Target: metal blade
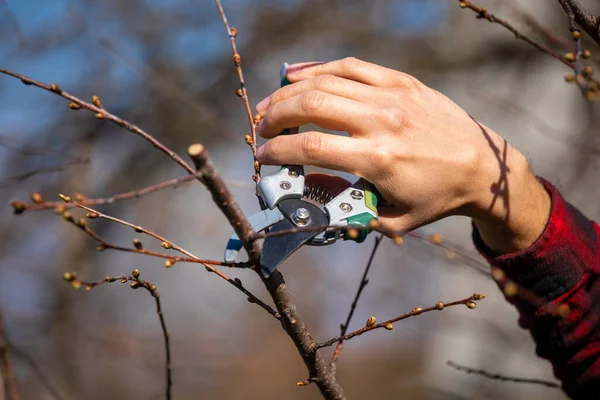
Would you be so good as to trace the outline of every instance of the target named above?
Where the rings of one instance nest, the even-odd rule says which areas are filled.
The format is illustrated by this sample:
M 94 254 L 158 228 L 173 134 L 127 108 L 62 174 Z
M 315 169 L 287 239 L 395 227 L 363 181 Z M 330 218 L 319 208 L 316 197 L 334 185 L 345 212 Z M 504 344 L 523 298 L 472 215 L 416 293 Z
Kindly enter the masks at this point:
M 273 225 L 284 218 L 279 209 L 276 208 L 272 210 L 268 209 L 263 211 L 258 212 L 248 217 L 248 220 L 255 232 L 260 232 L 266 228 Z M 243 245 L 237 234 L 233 233 L 230 237 L 225 250 L 224 261 L 229 262 L 235 262 L 237 258 L 238 253 L 241 249 Z
M 294 222 L 294 215 L 298 209 L 302 208 L 309 212 L 310 218 L 308 222 L 301 226 L 307 228 L 320 226 L 323 229 L 305 232 L 300 232 L 279 236 L 268 237 L 263 244 L 263 250 L 261 258 L 261 272 L 265 278 L 275 271 L 280 264 L 310 239 L 324 231 L 327 227 L 328 223 L 328 219 L 324 212 L 318 207 L 305 201 L 298 199 L 287 199 L 280 202 L 278 207 L 286 218 L 276 223 L 270 230 L 269 233 L 274 233 L 289 230 L 300 226 Z

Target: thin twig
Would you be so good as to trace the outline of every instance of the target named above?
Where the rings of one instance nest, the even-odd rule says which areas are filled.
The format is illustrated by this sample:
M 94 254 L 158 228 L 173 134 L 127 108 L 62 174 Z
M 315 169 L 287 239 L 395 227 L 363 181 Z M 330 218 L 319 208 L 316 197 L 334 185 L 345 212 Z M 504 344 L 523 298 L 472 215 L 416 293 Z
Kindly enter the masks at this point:
M 156 311 L 160 321 L 163 336 L 165 351 L 165 373 L 166 377 L 165 394 L 167 400 L 171 400 L 172 379 L 171 362 L 170 339 L 169 334 L 162 309 L 161 305 L 160 296 L 157 286 L 145 280 L 139 279 L 140 271 L 136 269 L 132 272 L 132 276 L 116 276 L 114 277 L 108 276 L 101 280 L 92 282 L 78 280 L 75 274 L 68 272 L 63 275 L 64 279 L 72 284 L 73 288 L 85 287 L 88 291 L 99 285 L 106 283 L 110 283 L 118 281 L 122 283 L 132 282 L 130 286 L 133 289 L 143 288 L 155 299 L 156 307 Z
M 502 381 L 507 382 L 542 385 L 546 387 L 560 389 L 561 386 L 558 383 L 549 381 L 537 379 L 532 379 L 516 377 L 507 376 L 499 374 L 493 374 L 481 369 L 475 369 L 470 367 L 464 366 L 457 364 L 452 361 L 448 361 L 447 365 L 459 371 L 465 372 L 469 374 L 475 374 L 489 379 Z
M 251 141 L 250 145 L 253 156 L 255 174 L 253 178 L 257 184 L 260 180 L 260 164 L 256 157 L 257 146 L 256 145 L 256 130 L 255 123 L 244 78 L 241 63 L 241 57 L 237 50 L 236 39 L 238 32 L 236 28 L 231 28 L 229 24 L 224 10 L 220 0 L 215 0 L 218 9 L 228 34 L 233 55 L 233 62 L 236 69 L 240 84 L 239 92 L 244 103 L 250 126 L 251 132 Z
M 543 24 L 532 14 L 523 9 L 518 2 L 512 0 L 510 1 L 506 1 L 502 4 L 509 8 L 529 26 L 536 32 L 553 45 L 565 48 L 568 48 L 569 42 L 563 38 L 556 35 L 554 31 L 549 27 Z
M 383 238 L 381 233 L 376 239 L 368 261 L 365 268 L 357 291 L 351 306 L 347 317 L 345 323 L 341 325 L 340 334 L 343 337 L 346 333 L 359 301 L 362 292 L 367 285 L 369 281 L 367 277 L 374 259 L 376 253 Z M 334 363 L 338 360 L 340 354 L 343 346 L 343 338 L 337 344 L 331 362 Z
M 362 328 L 341 336 L 337 336 L 322 343 L 316 345 L 314 349 L 318 349 L 331 346 L 335 343 L 341 341 L 349 340 L 364 333 L 377 329 L 382 328 L 389 330 L 393 329 L 393 323 L 407 318 L 423 314 L 424 313 L 437 310 L 442 310 L 445 308 L 460 305 L 466 305 L 468 308 L 473 309 L 477 307 L 475 301 L 485 298 L 485 294 L 475 294 L 464 299 L 447 303 L 439 302 L 434 306 L 427 308 L 416 307 L 410 312 L 380 323 L 375 323 L 375 317 L 370 317 L 366 325 Z
M 86 206 L 111 205 L 116 202 L 131 199 L 138 198 L 157 191 L 170 187 L 174 187 L 186 183 L 199 177 L 199 173 L 195 173 L 186 176 L 169 180 L 137 190 L 121 193 L 105 198 L 80 198 L 77 203 Z M 69 209 L 77 206 L 72 203 L 65 203 L 61 201 L 47 201 L 43 200 L 40 202 L 26 203 L 19 201 L 13 201 L 12 204 L 14 211 L 19 214 L 25 211 L 35 211 L 49 209 L 64 208 Z
M 87 218 L 101 218 L 115 222 L 132 228 L 139 233 L 143 233 L 160 241 L 162 246 L 167 249 L 172 249 L 181 253 L 203 265 L 208 272 L 212 272 L 232 285 L 246 295 L 249 302 L 255 303 L 265 310 L 274 317 L 280 319 L 279 314 L 271 307 L 265 303 L 245 288 L 239 278 L 233 279 L 215 267 L 196 256 L 192 253 L 161 236 L 154 232 L 137 225 L 131 223 L 102 213 L 87 206 L 83 206 L 69 197 L 62 195 L 61 196 L 66 203 L 74 203 L 76 207 L 89 211 Z M 64 212 L 63 217 L 70 222 L 74 222 L 72 215 L 68 212 Z M 175 257 L 171 257 L 168 261 L 172 261 L 167 267 L 172 267 Z M 87 225 L 84 220 L 77 223 L 80 227 Z M 92 235 L 97 240 L 100 237 Z
M 86 102 L 64 91 L 56 84 L 49 85 L 9 70 L 4 68 L 0 68 L 0 73 L 2 73 L 21 80 L 26 85 L 32 85 L 58 95 L 70 101 L 70 105 L 72 109 L 77 109 L 82 108 L 95 113 L 96 118 L 109 120 L 120 126 L 141 137 L 152 144 L 157 149 L 166 154 L 174 161 L 185 169 L 188 173 L 193 174 L 195 173 L 194 169 L 173 151 L 167 147 L 155 138 L 137 126 L 111 113 L 104 108 L 98 98 L 94 97 L 94 104 Z
M 233 263 L 214 260 L 189 257 L 176 256 L 171 254 L 157 252 L 145 249 L 139 240 L 134 240 L 134 248 L 124 247 L 109 242 L 89 227 L 86 220 L 82 217 L 78 222 L 68 213 L 63 213 L 62 215 L 67 221 L 81 229 L 99 243 L 98 250 L 103 251 L 109 249 L 145 255 L 170 260 L 171 266 L 177 262 L 182 262 L 202 264 L 202 265 L 206 264 L 237 268 L 248 268 L 248 263 Z

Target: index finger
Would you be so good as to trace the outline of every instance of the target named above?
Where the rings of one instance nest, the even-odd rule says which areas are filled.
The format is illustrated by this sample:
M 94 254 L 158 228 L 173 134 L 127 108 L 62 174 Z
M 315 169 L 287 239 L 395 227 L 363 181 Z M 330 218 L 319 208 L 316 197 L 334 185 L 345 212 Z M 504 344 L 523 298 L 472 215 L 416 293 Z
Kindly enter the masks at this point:
M 290 82 L 295 82 L 326 74 L 332 75 L 373 86 L 385 88 L 397 88 L 401 87 L 410 88 L 418 83 L 417 79 L 407 74 L 388 68 L 384 67 L 352 57 L 342 59 L 325 63 L 313 62 L 294 64 L 288 67 L 286 76 Z

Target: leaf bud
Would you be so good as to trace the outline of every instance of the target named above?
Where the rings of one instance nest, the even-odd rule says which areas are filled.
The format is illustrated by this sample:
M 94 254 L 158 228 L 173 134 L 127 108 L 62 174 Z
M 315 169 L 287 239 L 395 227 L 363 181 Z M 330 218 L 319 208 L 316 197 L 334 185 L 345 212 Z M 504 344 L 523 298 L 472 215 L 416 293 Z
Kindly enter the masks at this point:
M 31 194 L 31 198 L 34 203 L 38 204 L 43 203 L 44 200 L 41 194 L 37 192 L 35 192 Z
M 102 103 L 100 99 L 97 95 L 93 95 L 92 98 L 92 102 L 96 107 L 103 108 L 103 107 Z
M 26 206 L 23 202 L 15 200 L 11 202 L 11 207 L 12 205 L 14 214 L 21 214 L 26 210 Z
M 59 194 L 59 197 L 66 203 L 70 203 L 72 202 L 72 198 L 68 196 L 61 194 Z
M 74 281 L 76 277 L 76 273 L 70 272 L 66 272 L 64 273 L 63 274 L 63 279 L 68 282 L 70 282 Z
M 432 244 L 438 245 L 442 244 L 443 240 L 443 238 L 441 234 L 437 233 L 433 233 L 430 237 L 430 240 Z

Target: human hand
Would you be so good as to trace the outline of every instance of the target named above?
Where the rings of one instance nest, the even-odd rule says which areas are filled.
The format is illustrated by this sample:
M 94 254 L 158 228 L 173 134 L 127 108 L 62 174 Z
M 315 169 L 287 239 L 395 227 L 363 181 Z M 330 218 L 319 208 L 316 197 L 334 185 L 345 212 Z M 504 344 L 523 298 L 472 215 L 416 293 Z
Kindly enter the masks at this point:
M 257 109 L 263 118 L 258 128 L 259 135 L 271 139 L 258 150 L 258 160 L 265 164 L 290 164 L 311 165 L 350 173 L 370 181 L 392 206 L 379 209 L 379 221 L 385 228 L 404 232 L 451 215 L 464 215 L 473 218 L 487 244 L 494 250 L 505 252 L 521 249 L 531 244 L 543 230 L 550 206 L 548 195 L 531 172 L 524 156 L 493 131 L 479 123 L 448 98 L 404 73 L 352 58 L 332 62 L 295 64 L 289 67 L 287 77 L 292 84 L 278 90 L 257 105 Z M 334 135 L 313 131 L 290 136 L 277 136 L 283 129 L 313 123 L 322 128 L 347 132 L 349 137 Z M 332 188 L 349 185 L 338 177 L 319 175 L 313 178 Z

